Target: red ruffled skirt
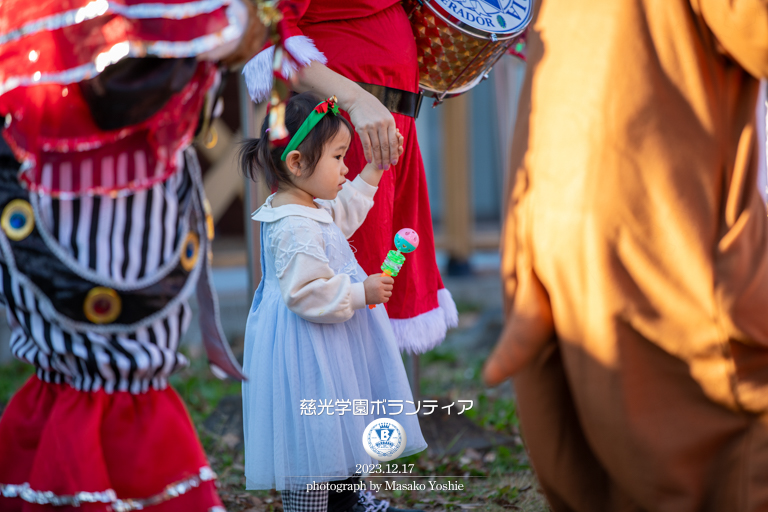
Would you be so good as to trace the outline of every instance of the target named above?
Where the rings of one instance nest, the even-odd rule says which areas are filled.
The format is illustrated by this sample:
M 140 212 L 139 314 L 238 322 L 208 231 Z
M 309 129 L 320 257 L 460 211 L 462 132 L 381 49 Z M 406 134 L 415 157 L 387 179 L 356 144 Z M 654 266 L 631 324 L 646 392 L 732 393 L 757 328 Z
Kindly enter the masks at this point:
M 0 418 L 0 510 L 11 512 L 44 510 L 98 512 L 137 510 L 139 505 L 153 512 L 182 512 L 208 511 L 222 505 L 215 488 L 215 476 L 208 466 L 206 458 L 184 405 L 173 389 L 152 390 L 138 396 L 127 392 L 80 392 L 65 384 L 48 384 L 33 376 L 13 397 Z

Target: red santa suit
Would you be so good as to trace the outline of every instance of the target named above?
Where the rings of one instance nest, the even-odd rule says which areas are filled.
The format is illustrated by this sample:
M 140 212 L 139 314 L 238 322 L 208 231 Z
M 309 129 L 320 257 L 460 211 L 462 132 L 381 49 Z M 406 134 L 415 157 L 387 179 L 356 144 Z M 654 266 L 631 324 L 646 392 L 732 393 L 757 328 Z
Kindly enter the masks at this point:
M 458 325 L 456 308 L 450 293 L 444 288 L 435 260 L 433 229 L 423 162 L 418 144 L 414 118 L 393 112 L 396 125 L 405 139 L 405 151 L 398 163 L 383 175 L 373 206 L 363 224 L 350 239 L 359 263 L 368 274 L 378 273 L 388 250 L 393 248 L 394 233 L 403 228 L 413 228 L 421 236 L 419 249 L 411 253 L 396 280 L 394 293 L 386 306 L 401 350 L 418 353 L 425 352 L 443 341 L 447 329 Z M 279 4 L 284 16 L 285 46 L 302 66 L 317 60 L 350 80 L 417 92 L 419 75 L 415 42 L 405 11 L 398 0 L 300 0 Z M 258 102 L 267 98 L 272 82 L 272 48 L 267 48 L 248 63 L 244 70 L 251 97 Z M 345 160 L 350 172 L 347 179 L 353 179 L 367 163 L 359 136 L 355 135 Z M 290 75 L 295 72 L 286 65 L 282 73 Z

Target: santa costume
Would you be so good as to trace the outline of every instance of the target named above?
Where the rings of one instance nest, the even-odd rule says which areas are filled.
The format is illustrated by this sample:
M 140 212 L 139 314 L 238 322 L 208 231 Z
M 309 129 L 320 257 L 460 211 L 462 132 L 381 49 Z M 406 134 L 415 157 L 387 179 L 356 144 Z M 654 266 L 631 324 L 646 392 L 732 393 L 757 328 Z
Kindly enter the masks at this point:
M 450 292 L 444 288 L 435 259 L 433 230 L 425 174 L 413 117 L 394 112 L 395 123 L 405 139 L 405 151 L 397 164 L 384 174 L 372 208 L 363 224 L 349 240 L 356 251 L 356 258 L 367 274 L 380 273 L 382 261 L 392 247 L 395 233 L 402 228 L 412 228 L 420 235 L 420 249 L 412 253 L 397 278 L 394 293 L 386 306 L 401 350 L 417 353 L 425 352 L 443 341 L 447 329 L 457 325 L 457 311 Z M 317 60 L 352 81 L 414 93 L 418 92 L 419 76 L 415 43 L 410 24 L 402 5 L 396 0 L 300 0 L 278 5 L 284 15 L 280 27 L 285 47 L 301 66 Z M 243 71 L 253 100 L 259 102 L 268 98 L 272 83 L 274 47 L 262 51 L 247 64 Z M 344 160 L 350 171 L 348 179 L 353 179 L 367 163 L 359 137 L 356 133 Z M 282 73 L 290 78 L 295 72 L 294 63 L 287 59 Z

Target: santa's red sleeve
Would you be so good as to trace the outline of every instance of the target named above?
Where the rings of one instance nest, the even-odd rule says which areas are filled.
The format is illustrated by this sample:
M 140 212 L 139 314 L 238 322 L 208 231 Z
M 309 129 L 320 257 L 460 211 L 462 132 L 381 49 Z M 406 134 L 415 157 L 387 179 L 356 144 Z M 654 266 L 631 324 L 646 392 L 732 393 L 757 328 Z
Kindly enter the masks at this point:
M 298 26 L 300 21 L 307 11 L 311 0 L 282 0 L 277 6 L 283 17 L 278 26 L 278 31 L 282 43 L 293 59 L 283 58 L 281 72 L 285 78 L 291 78 L 298 70 L 298 66 L 307 66 L 313 61 L 318 61 L 326 65 L 327 60 L 323 53 L 318 50 L 313 41 L 304 35 Z M 258 103 L 267 99 L 271 90 L 273 82 L 273 69 L 274 47 L 271 42 L 243 67 L 243 72 L 251 98 Z

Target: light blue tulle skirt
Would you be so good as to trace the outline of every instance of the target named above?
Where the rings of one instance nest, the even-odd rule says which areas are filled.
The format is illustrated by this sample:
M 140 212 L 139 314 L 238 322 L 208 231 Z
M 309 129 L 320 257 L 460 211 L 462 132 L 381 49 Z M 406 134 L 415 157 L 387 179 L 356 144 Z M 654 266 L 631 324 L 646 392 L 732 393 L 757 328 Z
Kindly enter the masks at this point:
M 306 483 L 346 479 L 360 469 L 358 465 L 375 463 L 364 449 L 362 438 L 365 427 L 376 418 L 384 417 L 396 420 L 405 428 L 407 441 L 403 457 L 426 449 L 415 411 L 412 395 L 390 323 L 384 307 L 358 309 L 353 317 L 344 323 L 320 324 L 306 321 L 289 310 L 282 299 L 275 279 L 268 279 L 257 290 L 247 324 L 243 367 L 249 380 L 243 384 L 246 489 L 289 489 Z M 368 415 L 353 415 L 351 408 L 340 416 L 335 407 L 337 399 L 352 402 L 357 399 L 402 402 L 403 410 L 398 415 L 399 406 L 386 406 L 386 413 L 368 410 Z M 316 400 L 315 415 L 306 415 L 311 406 L 302 414 L 302 400 Z M 327 408 L 320 410 L 320 402 L 333 405 L 329 412 Z M 365 275 L 358 265 L 357 276 Z

